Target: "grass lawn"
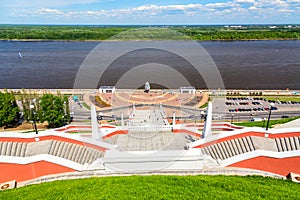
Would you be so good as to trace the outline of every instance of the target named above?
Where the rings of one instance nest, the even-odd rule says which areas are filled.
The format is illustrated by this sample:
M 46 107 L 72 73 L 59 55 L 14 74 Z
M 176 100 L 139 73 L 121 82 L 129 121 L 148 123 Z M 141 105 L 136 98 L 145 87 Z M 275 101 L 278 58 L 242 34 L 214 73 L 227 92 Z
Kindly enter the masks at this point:
M 265 121 L 248 122 L 238 122 L 234 123 L 235 125 L 249 127 L 266 127 L 267 121 L 267 120 Z M 294 117 L 292 118 L 288 118 L 276 120 L 270 120 L 269 125 L 268 127 L 270 128 L 274 125 L 279 124 L 283 124 L 294 120 L 300 118 L 300 117 Z
M 203 176 L 155 176 L 150 176 L 108 177 L 58 181 L 29 186 L 12 190 L 0 191 L 0 199 L 78 199 L 240 199 L 299 199 L 300 192 L 299 185 L 288 180 L 276 179 L 267 177 L 253 176 L 242 177 L 236 176 Z
M 281 101 L 287 101 L 285 102 L 290 101 L 300 101 L 300 96 L 296 96 L 294 95 L 292 96 L 261 96 L 261 97 L 266 99 L 269 100 L 273 100 L 278 101 L 276 100 Z
M 260 96 L 244 95 L 228 95 L 225 97 L 236 97 L 234 98 L 244 97 L 261 98 L 268 100 L 283 101 L 287 102 L 290 101 L 300 101 L 300 95 L 264 95 Z
M 88 110 L 90 110 L 91 109 L 89 105 L 88 105 L 84 102 L 82 102 L 82 105 Z

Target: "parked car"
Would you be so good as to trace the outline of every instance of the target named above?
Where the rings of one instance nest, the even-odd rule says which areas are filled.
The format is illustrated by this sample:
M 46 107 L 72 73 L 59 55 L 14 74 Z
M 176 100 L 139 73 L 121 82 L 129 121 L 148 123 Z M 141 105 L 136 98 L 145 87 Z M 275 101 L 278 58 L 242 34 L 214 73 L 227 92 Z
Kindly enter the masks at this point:
M 281 116 L 281 118 L 288 118 L 290 117 L 286 115 L 282 115 L 284 116 Z

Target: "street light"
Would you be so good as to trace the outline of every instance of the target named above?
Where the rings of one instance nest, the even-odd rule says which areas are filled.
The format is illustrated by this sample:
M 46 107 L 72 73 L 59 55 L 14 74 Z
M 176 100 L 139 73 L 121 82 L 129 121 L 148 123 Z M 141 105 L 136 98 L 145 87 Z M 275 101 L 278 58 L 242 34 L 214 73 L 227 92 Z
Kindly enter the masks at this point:
M 66 103 L 68 102 L 65 101 L 63 102 L 64 106 L 64 114 L 63 118 L 64 124 L 63 123 L 64 127 L 68 122 L 67 115 L 67 108 Z
M 274 103 L 270 103 L 271 106 L 270 107 L 269 112 L 268 119 L 266 127 L 266 130 L 268 130 L 269 123 L 271 115 L 272 108 L 273 108 L 275 104 Z
M 35 119 L 35 111 L 32 109 L 34 109 L 34 105 L 32 104 L 31 103 L 30 108 L 32 111 L 33 119 L 33 123 L 36 135 L 37 133 L 38 135 L 38 132 Z

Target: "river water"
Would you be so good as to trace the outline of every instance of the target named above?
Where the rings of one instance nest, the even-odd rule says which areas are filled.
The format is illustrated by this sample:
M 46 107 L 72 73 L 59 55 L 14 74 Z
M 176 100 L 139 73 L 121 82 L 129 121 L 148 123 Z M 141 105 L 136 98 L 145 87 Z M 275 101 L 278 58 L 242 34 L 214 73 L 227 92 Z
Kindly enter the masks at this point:
M 216 41 L 199 42 L 209 54 L 218 68 L 222 76 L 224 83 L 226 89 L 300 89 L 300 41 L 232 41 L 228 42 Z M 36 42 L 12 41 L 0 41 L 0 88 L 73 88 L 74 81 L 76 74 L 84 59 L 100 42 L 59 42 L 55 41 L 47 42 L 34 41 Z M 118 66 L 114 67 L 110 77 L 99 83 L 99 85 L 112 85 L 117 81 L 113 79 L 113 74 L 117 72 L 124 66 L 132 62 L 132 56 L 122 63 L 118 63 Z M 158 51 L 154 51 L 150 54 L 155 58 L 157 57 L 171 63 L 180 61 L 174 59 L 167 54 L 162 54 Z M 205 88 L 202 82 L 194 80 L 190 83 L 198 88 Z M 142 51 L 135 56 L 144 56 Z M 188 72 L 190 66 L 186 66 L 182 63 Z M 22 55 L 22 59 L 17 55 L 20 51 Z M 191 69 L 190 74 L 194 73 Z

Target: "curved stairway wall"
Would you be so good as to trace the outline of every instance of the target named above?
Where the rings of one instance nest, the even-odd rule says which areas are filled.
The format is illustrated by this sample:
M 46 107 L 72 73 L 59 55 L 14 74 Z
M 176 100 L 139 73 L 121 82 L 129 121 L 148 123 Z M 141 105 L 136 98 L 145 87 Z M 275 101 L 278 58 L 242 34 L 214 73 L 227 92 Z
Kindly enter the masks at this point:
M 238 130 L 228 133 L 222 133 L 219 135 L 214 135 L 209 138 L 202 139 L 189 144 L 189 148 L 200 148 L 204 154 L 211 156 L 214 159 L 222 166 L 227 167 L 237 167 L 253 169 L 265 171 L 285 176 L 291 172 L 300 173 L 300 132 L 299 128 L 295 129 L 284 129 L 266 132 L 265 130 L 256 128 L 247 128 L 244 130 Z
M 3 182 L 12 180 L 23 181 L 36 178 L 42 176 L 53 174 L 86 170 L 95 169 L 103 170 L 104 167 L 98 159 L 102 159 L 106 150 L 109 149 L 115 149 L 115 146 L 101 141 L 92 140 L 86 137 L 72 134 L 60 133 L 51 130 L 49 131 L 41 132 L 37 135 L 29 133 L 30 134 L 23 134 L 11 132 L 6 132 L 0 133 L 0 167 L 4 170 L 0 170 L 0 182 Z

